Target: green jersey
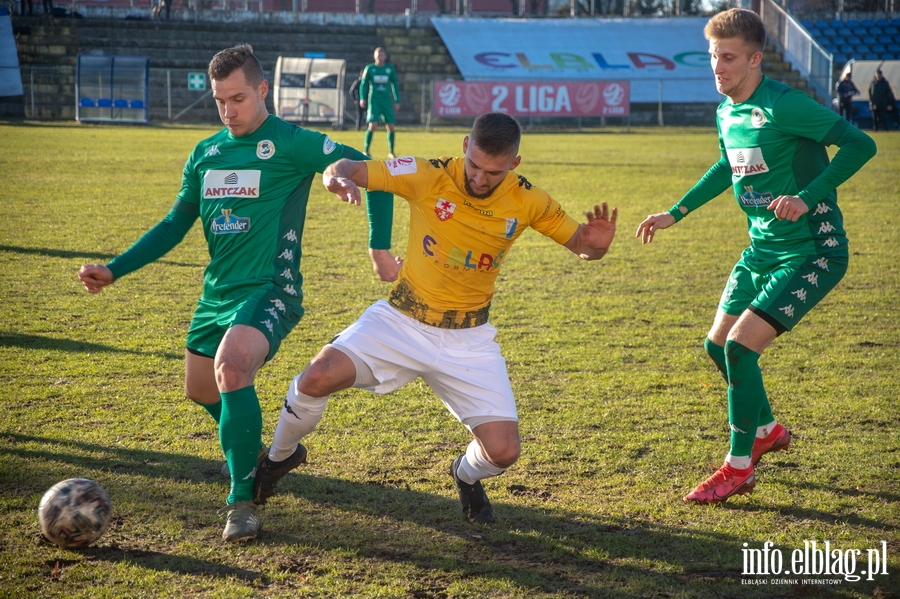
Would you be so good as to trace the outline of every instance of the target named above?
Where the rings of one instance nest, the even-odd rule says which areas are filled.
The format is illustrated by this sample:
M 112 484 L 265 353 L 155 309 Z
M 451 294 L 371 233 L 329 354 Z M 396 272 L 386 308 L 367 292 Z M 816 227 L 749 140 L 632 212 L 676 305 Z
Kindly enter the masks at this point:
M 683 217 L 682 206 L 690 213 L 731 186 L 740 207 L 747 216 L 751 246 L 759 257 L 777 259 L 848 252 L 842 214 L 837 204 L 836 188 L 854 174 L 875 152 L 874 142 L 835 112 L 821 105 L 802 92 L 765 77 L 747 101 L 736 104 L 726 97 L 716 110 L 721 158 L 691 190 L 669 211 L 678 221 Z M 800 196 L 810 209 L 796 221 L 778 220 L 768 207 L 778 196 Z M 834 144 L 842 148 L 830 163 L 826 146 Z
M 211 260 L 205 271 L 203 297 L 213 300 L 236 294 L 249 293 L 263 284 L 275 283 L 291 296 L 299 296 L 302 279 L 300 271 L 301 243 L 309 192 L 314 176 L 343 155 L 343 147 L 324 134 L 303 129 L 270 115 L 259 128 L 250 135 L 235 138 L 226 128 L 197 145 L 184 166 L 181 190 L 178 195 L 176 205 L 194 205 L 200 216 Z
M 381 104 L 400 103 L 400 95 L 396 72 L 395 68 L 390 63 L 380 67 L 373 63 L 365 67 L 360 88 L 360 100 L 365 100 L 372 104 Z

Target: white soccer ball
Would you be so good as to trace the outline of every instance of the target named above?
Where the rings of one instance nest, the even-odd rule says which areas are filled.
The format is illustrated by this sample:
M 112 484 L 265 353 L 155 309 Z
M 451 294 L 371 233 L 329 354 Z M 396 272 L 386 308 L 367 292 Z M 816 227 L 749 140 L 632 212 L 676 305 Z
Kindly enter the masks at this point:
M 43 536 L 53 543 L 61 547 L 70 548 L 86 546 L 100 538 L 108 528 L 111 518 L 111 503 L 107 492 L 96 481 L 80 478 L 72 478 L 60 482 L 51 487 L 43 496 L 38 507 L 38 515 Z

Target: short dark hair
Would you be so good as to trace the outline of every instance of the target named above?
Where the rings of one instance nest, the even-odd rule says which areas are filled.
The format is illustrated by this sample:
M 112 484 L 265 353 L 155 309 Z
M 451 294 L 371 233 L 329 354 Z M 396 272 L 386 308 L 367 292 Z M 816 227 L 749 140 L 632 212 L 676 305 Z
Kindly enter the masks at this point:
M 734 38 L 740 38 L 752 45 L 759 53 L 764 50 L 767 38 L 765 26 L 761 18 L 755 12 L 744 9 L 733 8 L 717 14 L 708 21 L 704 28 L 704 34 L 707 40 L 718 40 Z
M 504 113 L 492 112 L 479 116 L 474 123 L 470 135 L 471 141 L 483 152 L 491 157 L 515 155 L 518 151 L 521 135 L 521 128 L 518 122 L 511 116 Z
M 243 70 L 247 83 L 256 88 L 264 79 L 264 74 L 261 65 L 256 57 L 250 44 L 243 44 L 219 51 L 211 60 L 208 68 L 210 80 L 223 80 L 239 69 Z

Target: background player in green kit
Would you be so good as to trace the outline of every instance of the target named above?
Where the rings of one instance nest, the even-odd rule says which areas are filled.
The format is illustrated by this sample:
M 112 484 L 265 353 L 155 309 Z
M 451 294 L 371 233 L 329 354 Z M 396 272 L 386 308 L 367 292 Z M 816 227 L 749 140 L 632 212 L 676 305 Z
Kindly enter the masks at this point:
M 394 149 L 395 133 L 394 134 L 395 112 L 400 110 L 400 95 L 395 68 L 391 65 L 386 63 L 386 51 L 380 47 L 375 49 L 374 54 L 375 62 L 366 66 L 363 72 L 360 88 L 360 106 L 367 109 L 366 123 L 368 123 L 364 141 L 364 152 L 369 155 L 372 138 L 378 122 L 383 122 L 387 131 L 389 159 L 395 159 Z
M 203 406 L 218 424 L 220 440 L 232 480 L 226 508 L 225 542 L 255 538 L 260 527 L 252 500 L 257 462 L 266 456 L 261 449 L 262 416 L 254 384 L 256 371 L 276 353 L 282 341 L 303 316 L 300 263 L 303 228 L 312 178 L 341 157 L 363 158 L 362 153 L 333 142 L 328 136 L 291 125 L 268 113 L 264 102 L 269 89 L 261 67 L 248 44 L 220 51 L 209 64 L 212 92 L 225 129 L 196 145 L 183 168 L 182 187 L 169 214 L 126 251 L 106 264 L 85 264 L 78 275 L 89 292 L 96 293 L 119 278 L 163 256 L 182 240 L 199 216 L 211 258 L 204 275 L 203 291 L 187 334 L 185 359 L 185 395 Z M 378 273 L 381 259 L 389 256 L 392 195 L 386 194 L 369 202 L 372 257 Z
M 717 88 L 725 97 L 716 111 L 721 158 L 670 211 L 648 216 L 636 230 L 643 243 L 651 242 L 657 230 L 668 228 L 730 187 L 748 220 L 750 243 L 730 275 L 704 346 L 727 382 L 731 445 L 723 467 L 683 498 L 686 503 L 719 503 L 731 496 L 751 492 L 756 483 L 754 468 L 764 453 L 785 449 L 791 441 L 790 433 L 773 417 L 758 363 L 761 353 L 777 336 L 792 329 L 842 278 L 848 267 L 847 241 L 835 190 L 876 154 L 875 142 L 837 114 L 814 101 L 805 94 L 762 76 L 761 62 L 767 34 L 760 18 L 750 10 L 732 9 L 715 15 L 705 27 Z M 830 163 L 825 148 L 830 144 L 840 148 Z

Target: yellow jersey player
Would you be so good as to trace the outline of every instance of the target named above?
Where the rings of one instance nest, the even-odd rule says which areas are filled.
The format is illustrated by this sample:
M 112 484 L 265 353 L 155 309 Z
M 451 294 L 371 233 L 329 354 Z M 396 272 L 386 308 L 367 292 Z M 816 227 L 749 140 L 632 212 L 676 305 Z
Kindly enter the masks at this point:
M 463 139 L 464 157 L 430 160 L 402 158 L 382 162 L 341 160 L 322 173 L 324 186 L 346 202 L 359 203 L 359 187 L 395 192 L 408 201 L 411 212 L 407 258 L 396 262 L 401 271 L 387 299 L 375 303 L 355 322 L 333 339 L 291 383 L 268 457 L 262 462 L 256 479 L 255 502 L 264 503 L 274 492 L 278 480 L 305 459 L 306 449 L 297 443 L 314 429 L 324 410 L 329 394 L 350 387 L 388 394 L 420 376 L 474 437 L 464 453 L 453 460 L 450 471 L 461 501 L 464 516 L 471 522 L 492 523 L 492 508 L 480 481 L 500 474 L 515 463 L 520 453 L 518 417 L 504 359 L 495 340 L 496 330 L 488 321 L 497 276 L 514 242 L 529 226 L 588 261 L 604 257 L 615 235 L 617 211 L 604 204 L 587 213 L 587 224 L 578 224 L 552 197 L 512 171 L 519 165 L 520 126 L 510 115 L 492 112 L 476 119 L 470 134 Z

